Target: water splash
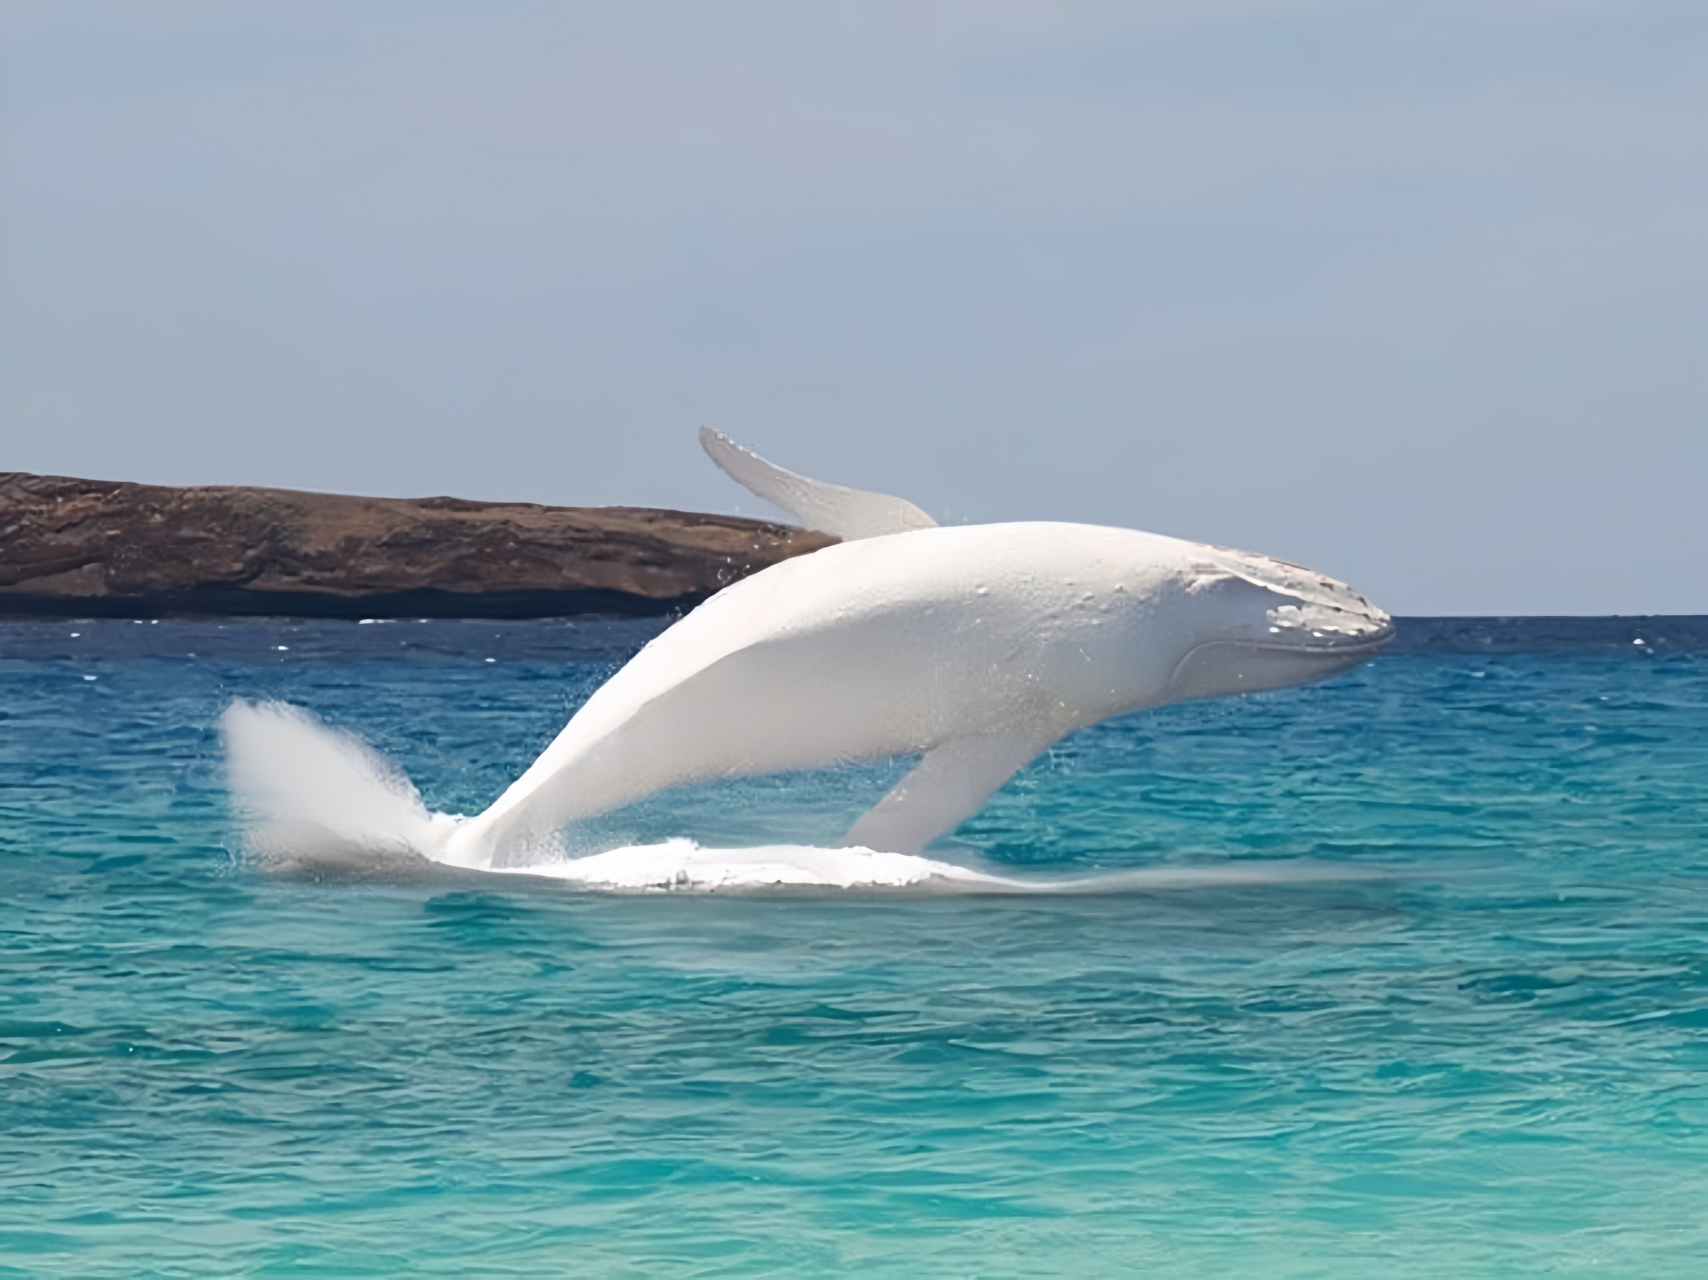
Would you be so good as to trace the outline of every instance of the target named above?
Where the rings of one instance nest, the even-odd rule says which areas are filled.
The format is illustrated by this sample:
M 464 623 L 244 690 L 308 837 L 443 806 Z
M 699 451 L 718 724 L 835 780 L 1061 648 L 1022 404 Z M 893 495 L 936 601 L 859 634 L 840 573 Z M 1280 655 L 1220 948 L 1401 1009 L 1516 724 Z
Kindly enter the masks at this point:
M 513 870 L 590 890 L 621 892 L 768 893 L 846 891 L 1013 896 L 1100 894 L 1364 879 L 1380 873 L 1316 863 L 1277 863 L 1158 868 L 1054 878 L 1034 878 L 995 874 L 924 857 L 850 848 L 781 845 L 731 849 L 707 848 L 682 837 L 654 845 L 625 847 L 592 856 Z
M 435 880 L 551 884 L 588 892 L 765 894 L 859 892 L 908 894 L 1041 895 L 1100 894 L 1307 883 L 1376 878 L 1389 872 L 1303 861 L 1165 867 L 1061 877 L 1023 877 L 970 868 L 935 859 L 852 847 L 831 848 L 784 844 L 739 848 L 707 848 L 685 837 L 571 858 L 554 842 L 512 854 L 506 865 L 476 871 L 448 864 L 444 847 L 463 819 L 430 811 L 402 771 L 352 735 L 327 725 L 306 711 L 280 702 L 234 702 L 221 719 L 235 812 L 244 826 L 244 851 L 265 872 L 318 878 Z
M 452 816 L 430 813 L 403 772 L 352 735 L 333 729 L 307 711 L 279 702 L 249 703 L 239 700 L 227 708 L 220 722 L 235 813 L 243 824 L 245 852 L 262 867 L 288 869 L 297 864 L 379 861 L 431 857 L 458 821 Z

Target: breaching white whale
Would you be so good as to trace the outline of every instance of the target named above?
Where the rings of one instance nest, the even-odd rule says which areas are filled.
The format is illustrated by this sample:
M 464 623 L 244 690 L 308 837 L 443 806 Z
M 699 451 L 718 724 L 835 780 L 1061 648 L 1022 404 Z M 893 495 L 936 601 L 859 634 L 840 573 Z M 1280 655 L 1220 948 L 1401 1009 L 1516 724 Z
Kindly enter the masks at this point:
M 652 641 L 590 698 L 536 762 L 483 814 L 461 822 L 427 815 L 409 790 L 386 821 L 390 838 L 435 861 L 465 868 L 512 867 L 567 823 L 614 809 L 669 786 L 917 753 L 919 764 L 847 832 L 845 845 L 910 855 L 975 812 L 1010 776 L 1063 735 L 1106 718 L 1184 700 L 1281 687 L 1321 679 L 1364 660 L 1393 636 L 1390 617 L 1338 581 L 1267 557 L 1125 529 L 1042 521 L 942 528 L 909 501 L 812 481 L 771 465 L 718 433 L 702 428 L 701 442 L 718 465 L 753 492 L 843 542 L 773 566 L 722 590 Z M 235 776 L 254 795 L 269 785 L 244 735 L 265 713 L 239 702 L 226 715 Z M 318 758 L 314 802 L 323 809 L 340 795 L 334 775 L 360 763 L 351 746 Z M 274 717 L 275 738 L 315 732 Z
M 916 753 L 921 763 L 847 832 L 846 844 L 910 855 L 975 812 L 1010 776 L 1063 735 L 1106 718 L 1182 700 L 1281 687 L 1324 678 L 1367 658 L 1393 635 L 1390 617 L 1340 582 L 1269 558 L 1126 529 L 1039 522 L 941 528 L 910 502 L 806 480 L 766 462 L 705 428 L 701 440 L 717 464 L 758 495 L 847 541 L 771 567 L 724 589 L 655 639 L 590 698 L 536 762 L 487 811 L 448 830 L 432 857 L 464 868 L 501 865 L 510 851 L 536 844 L 566 824 L 685 783 Z

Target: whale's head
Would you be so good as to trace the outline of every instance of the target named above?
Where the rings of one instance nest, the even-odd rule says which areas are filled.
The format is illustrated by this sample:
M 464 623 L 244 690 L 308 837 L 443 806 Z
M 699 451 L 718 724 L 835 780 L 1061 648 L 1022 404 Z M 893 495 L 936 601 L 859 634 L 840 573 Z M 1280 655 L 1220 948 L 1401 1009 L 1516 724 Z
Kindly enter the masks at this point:
M 1177 660 L 1160 701 L 1169 702 L 1285 687 L 1325 679 L 1370 657 L 1394 637 L 1394 625 L 1389 615 L 1345 584 L 1315 572 L 1261 555 L 1215 547 L 1197 546 L 1182 577 L 1182 590 L 1189 600 L 1196 634 Z

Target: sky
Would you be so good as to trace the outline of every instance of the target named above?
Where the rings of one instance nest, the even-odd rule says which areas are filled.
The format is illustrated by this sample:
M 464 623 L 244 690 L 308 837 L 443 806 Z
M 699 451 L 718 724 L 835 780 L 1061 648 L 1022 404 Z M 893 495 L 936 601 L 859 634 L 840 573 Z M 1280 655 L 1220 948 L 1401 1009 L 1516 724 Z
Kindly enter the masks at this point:
M 176 484 L 250 484 L 356 493 L 769 513 L 716 472 L 694 443 L 703 422 L 814 478 L 904 495 L 947 523 L 1043 518 L 1121 525 L 1270 553 L 1346 579 L 1395 614 L 1708 613 L 1708 7 L 1699 0 L 715 0 L 148 0 L 0 0 L 0 469 Z

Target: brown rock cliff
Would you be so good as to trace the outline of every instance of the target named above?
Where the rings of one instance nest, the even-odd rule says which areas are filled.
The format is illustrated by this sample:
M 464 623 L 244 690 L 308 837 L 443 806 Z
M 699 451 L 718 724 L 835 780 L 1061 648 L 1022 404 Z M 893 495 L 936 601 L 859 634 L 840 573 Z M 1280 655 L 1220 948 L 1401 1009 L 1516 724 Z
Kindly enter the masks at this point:
M 690 607 L 726 584 L 779 561 L 835 542 L 827 535 L 739 518 L 642 508 L 565 508 L 447 498 L 387 499 L 225 486 L 180 488 L 0 472 L 0 613 L 146 617 L 172 613 L 510 617 L 584 613 L 655 614 Z

